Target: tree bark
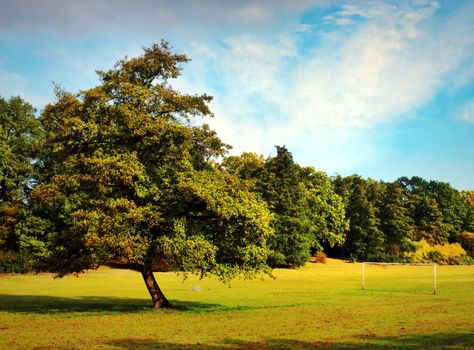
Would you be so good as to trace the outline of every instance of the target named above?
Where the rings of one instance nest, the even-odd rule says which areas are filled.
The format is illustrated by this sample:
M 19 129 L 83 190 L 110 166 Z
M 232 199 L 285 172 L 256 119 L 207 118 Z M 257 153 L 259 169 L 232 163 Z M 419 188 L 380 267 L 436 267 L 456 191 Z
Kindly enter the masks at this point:
M 153 305 L 155 309 L 166 307 L 170 307 L 171 305 L 161 290 L 156 281 L 154 276 L 151 264 L 147 264 L 143 266 L 143 267 L 141 272 L 145 283 L 151 297 Z

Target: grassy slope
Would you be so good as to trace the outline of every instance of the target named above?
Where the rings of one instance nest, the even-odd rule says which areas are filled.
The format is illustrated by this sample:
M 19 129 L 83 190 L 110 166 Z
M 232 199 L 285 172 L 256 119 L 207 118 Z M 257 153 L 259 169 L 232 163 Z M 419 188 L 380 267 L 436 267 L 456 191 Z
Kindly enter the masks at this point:
M 300 270 L 275 270 L 276 280 L 233 281 L 231 289 L 213 280 L 182 279 L 171 273 L 159 273 L 157 278 L 166 294 L 178 308 L 171 310 L 151 310 L 146 290 L 139 274 L 131 271 L 104 268 L 81 276 L 53 279 L 47 274 L 32 276 L 0 276 L 0 349 L 222 349 L 257 349 L 370 348 L 375 349 L 398 348 L 402 349 L 437 348 L 467 349 L 474 348 L 474 266 L 443 266 L 438 268 L 438 295 L 432 295 L 432 269 L 428 267 L 366 267 L 366 291 L 360 289 L 360 265 L 331 261 L 327 264 L 309 264 Z M 201 291 L 191 291 L 194 285 L 200 285 Z

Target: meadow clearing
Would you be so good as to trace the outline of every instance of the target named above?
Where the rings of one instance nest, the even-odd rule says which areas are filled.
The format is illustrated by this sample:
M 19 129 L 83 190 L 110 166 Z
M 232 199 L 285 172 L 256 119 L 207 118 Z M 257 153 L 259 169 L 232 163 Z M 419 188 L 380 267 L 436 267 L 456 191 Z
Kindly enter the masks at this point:
M 275 279 L 243 281 L 235 279 L 230 288 L 213 279 L 200 280 L 192 276 L 186 280 L 172 273 L 157 273 L 156 277 L 166 295 L 174 305 L 174 309 L 153 310 L 149 308 L 150 300 L 140 274 L 132 271 L 107 268 L 87 272 L 79 277 L 71 276 L 54 280 L 50 274 L 28 275 L 0 275 L 0 349 L 244 349 L 421 349 L 474 349 L 474 266 L 438 266 L 437 294 L 433 295 L 433 271 L 431 267 L 393 266 L 366 266 L 365 290 L 361 290 L 361 265 L 329 259 L 326 264 L 309 263 L 299 269 L 274 269 Z

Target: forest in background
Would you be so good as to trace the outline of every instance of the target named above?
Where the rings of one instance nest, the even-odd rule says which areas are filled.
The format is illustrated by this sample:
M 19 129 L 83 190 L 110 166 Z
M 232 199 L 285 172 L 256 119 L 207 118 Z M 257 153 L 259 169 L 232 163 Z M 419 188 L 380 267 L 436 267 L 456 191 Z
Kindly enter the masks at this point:
M 276 234 L 269 242 L 273 250 L 271 260 L 272 266 L 302 266 L 310 256 L 322 251 L 332 257 L 348 259 L 352 261 L 413 262 L 460 263 L 472 263 L 474 230 L 474 191 L 458 191 L 448 183 L 433 180 L 428 181 L 419 177 L 402 177 L 392 182 L 376 181 L 372 179 L 365 179 L 358 175 L 328 177 L 325 173 L 310 167 L 303 167 L 294 162 L 292 155 L 285 147 L 277 147 L 277 155 L 266 159 L 253 153 L 245 153 L 240 156 L 232 156 L 224 160 L 222 165 L 226 170 L 254 183 L 254 190 L 261 195 L 275 216 L 274 226 Z

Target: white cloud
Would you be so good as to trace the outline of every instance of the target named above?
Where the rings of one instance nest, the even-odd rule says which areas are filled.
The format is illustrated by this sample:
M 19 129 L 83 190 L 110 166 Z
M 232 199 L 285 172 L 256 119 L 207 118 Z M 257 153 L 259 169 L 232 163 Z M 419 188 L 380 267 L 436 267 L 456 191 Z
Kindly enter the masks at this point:
M 318 45 L 302 56 L 299 39 L 306 34 L 314 36 L 309 24 L 294 30 L 263 37 L 246 35 L 228 37 L 220 47 L 197 43 L 189 53 L 197 67 L 198 77 L 194 76 L 193 81 L 206 81 L 202 88 L 216 97 L 213 107 L 217 118 L 211 123 L 225 141 L 235 146 L 235 152 L 247 150 L 268 154 L 276 144 L 299 145 L 299 152 L 304 153 L 304 141 L 314 154 L 315 164 L 323 164 L 330 171 L 349 169 L 355 165 L 375 161 L 381 153 L 370 138 L 368 131 L 376 126 L 415 116 L 418 109 L 433 98 L 440 88 L 448 88 L 459 81 L 463 67 L 474 59 L 474 37 L 468 34 L 474 32 L 474 24 L 470 16 L 463 14 L 472 12 L 465 8 L 445 19 L 437 18 L 438 2 L 403 3 L 399 6 L 378 2 L 358 3 L 341 7 L 341 11 L 326 17 L 326 21 L 343 24 L 348 30 L 325 32 L 319 27 Z M 309 150 L 304 158 L 312 158 Z
M 226 41 L 227 48 L 220 55 L 222 73 L 229 76 L 226 82 L 230 88 L 234 85 L 245 87 L 242 93 L 248 95 L 257 93 L 267 97 L 272 100 L 276 90 L 282 82 L 279 78 L 280 70 L 284 64 L 285 58 L 294 57 L 296 52 L 293 41 L 288 38 L 284 37 L 276 39 L 275 42 L 269 43 L 256 40 L 248 36 L 231 38 Z
M 459 115 L 459 119 L 465 122 L 474 124 L 474 98 L 466 103 L 460 108 Z
M 226 94 L 242 99 L 245 104 L 256 105 L 251 95 L 259 94 L 259 98 L 272 103 L 282 119 L 299 124 L 306 129 L 315 130 L 322 126 L 339 127 L 368 127 L 406 116 L 431 99 L 448 75 L 457 70 L 467 57 L 471 57 L 474 39 L 469 36 L 461 40 L 452 40 L 461 33 L 468 33 L 474 26 L 468 23 L 461 29 L 455 18 L 437 31 L 425 24 L 435 13 L 440 5 L 436 2 L 410 7 L 404 6 L 398 7 L 378 2 L 373 2 L 368 5 L 347 5 L 334 15 L 335 20 L 351 18 L 356 15 L 365 18 L 364 22 L 356 25 L 354 30 L 348 34 L 344 32 L 326 40 L 306 57 L 297 57 L 297 39 L 295 33 L 288 32 L 272 38 L 256 38 L 248 35 L 228 38 L 223 47 L 203 50 L 201 45 L 200 55 L 205 54 L 206 66 L 221 73 L 218 78 L 226 85 Z M 294 59 L 291 66 L 287 64 L 288 59 Z
M 339 34 L 336 41 L 315 49 L 312 56 L 303 62 L 299 71 L 295 73 L 295 105 L 304 106 L 299 114 L 299 121 L 308 127 L 318 127 L 322 125 L 337 127 L 367 127 L 380 123 L 387 122 L 414 111 L 433 96 L 444 75 L 459 64 L 459 59 L 444 66 L 445 60 L 441 59 L 433 60 L 431 55 L 436 46 L 450 45 L 449 42 L 436 43 L 432 40 L 431 33 L 423 28 L 422 23 L 430 18 L 437 9 L 437 3 L 422 8 L 406 9 L 380 3 L 373 3 L 365 7 L 355 5 L 345 6 L 335 17 L 335 21 L 358 16 L 365 18 L 363 22 L 355 25 L 354 31 L 349 34 Z
M 295 31 L 298 33 L 307 33 L 312 31 L 313 30 L 313 26 L 308 24 L 298 24 Z
M 29 80 L 25 77 L 17 73 L 11 72 L 4 70 L 0 65 L 0 89 L 0 96 L 7 99 L 13 96 L 20 96 L 26 101 L 31 104 L 38 109 L 43 108 L 47 102 L 44 98 L 33 92 L 28 87 Z
M 5 85 L 6 86 L 14 84 L 23 84 L 28 81 L 25 77 L 18 74 L 14 72 L 10 72 L 5 70 L 0 67 L 0 79 Z M 1 66 L 1 61 L 0 64 Z

